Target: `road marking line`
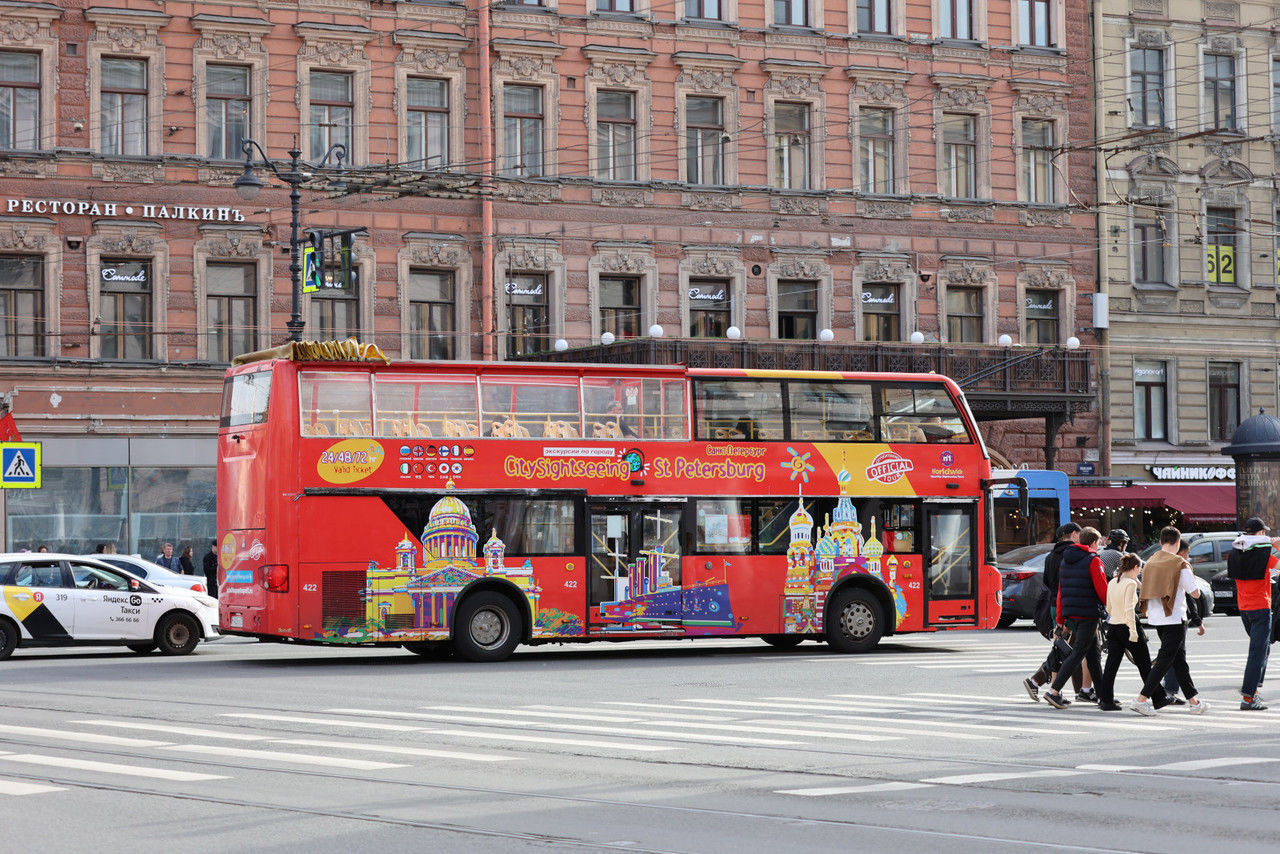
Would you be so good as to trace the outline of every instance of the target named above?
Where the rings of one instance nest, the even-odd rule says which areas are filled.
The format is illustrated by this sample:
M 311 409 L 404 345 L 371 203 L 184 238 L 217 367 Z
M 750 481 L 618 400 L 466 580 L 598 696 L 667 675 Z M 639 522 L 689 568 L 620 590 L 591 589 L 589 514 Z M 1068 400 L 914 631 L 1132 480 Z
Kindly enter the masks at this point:
M 165 725 L 125 721 L 119 721 L 104 719 L 89 719 L 85 720 L 69 720 L 67 724 L 90 725 L 169 733 L 174 734 L 240 741 L 257 741 L 268 740 L 268 736 L 251 735 L 235 733 L 226 733 L 201 728 Z
M 423 733 L 465 738 L 510 741 L 528 743 L 549 744 L 582 747 L 591 747 L 643 752 L 656 752 L 677 750 L 681 747 L 637 744 L 583 739 L 571 739 L 548 736 L 533 736 L 504 733 L 492 733 L 450 729 L 422 729 Z
M 19 796 L 60 791 L 64 791 L 66 788 L 53 786 L 6 780 L 0 779 L 0 795 L 10 795 Z
M 1125 765 L 1110 765 L 1094 764 L 1075 766 L 1079 769 L 1103 771 L 1188 771 L 1206 770 L 1214 768 L 1280 762 L 1280 758 L 1258 757 L 1223 757 L 1214 759 L 1192 760 L 1147 766 Z
M 129 776 L 146 777 L 186 782 L 228 779 L 224 776 L 159 768 L 151 768 L 64 757 L 28 754 L 4 755 L 0 760 L 39 765 L 91 771 Z
M 383 724 L 378 724 L 366 722 L 352 722 L 334 718 L 318 718 L 250 713 L 223 713 L 221 717 L 285 722 L 343 726 L 353 728 L 409 732 L 416 731 L 417 727 L 403 725 Z
M 43 728 L 12 725 L 0 725 L 0 734 L 7 733 L 15 735 L 23 735 L 104 745 L 130 747 L 153 747 L 164 746 L 170 742 L 127 738 L 118 736 L 68 731 Z
M 491 708 L 456 706 L 425 706 L 424 709 L 439 711 L 447 711 L 468 713 L 489 714 L 499 711 L 503 714 L 528 716 L 540 718 L 561 718 L 571 720 L 604 721 L 615 723 L 637 723 L 643 719 L 631 717 L 621 717 L 614 715 L 596 715 L 577 713 L 566 711 L 535 711 L 508 709 L 496 710 Z M 528 709 L 555 709 L 555 707 L 529 706 Z
M 842 794 L 902 791 L 923 788 L 930 788 L 933 784 L 908 782 L 886 782 L 854 786 L 815 788 L 784 790 L 774 790 L 778 794 L 784 794 L 814 797 Z
M 362 750 L 408 756 L 418 756 L 457 759 L 469 761 L 487 762 L 520 761 L 522 757 L 486 755 L 443 750 L 418 748 L 403 746 L 377 745 L 361 743 L 300 739 L 274 739 L 271 743 L 298 746 L 323 747 L 341 749 Z
M 1004 772 L 957 775 L 923 779 L 919 782 L 949 785 L 963 785 L 1023 779 L 1050 778 L 1076 776 L 1086 772 L 1072 769 L 1046 769 L 1033 771 Z
M 599 705 L 615 705 L 631 707 L 637 707 L 630 713 L 637 714 L 647 711 L 653 715 L 667 715 L 669 710 L 677 709 L 685 712 L 686 707 L 674 704 L 648 703 L 616 701 L 600 701 Z M 711 722 L 718 721 L 731 721 L 737 718 L 731 717 L 708 715 L 688 716 L 689 720 L 699 720 Z M 526 708 L 555 710 L 560 707 L 545 705 L 530 705 Z
M 929 726 L 933 721 L 921 722 L 920 726 L 915 727 L 898 725 L 876 718 L 863 717 L 855 719 L 835 719 L 806 722 L 784 722 L 784 732 L 794 735 L 819 735 L 833 734 L 830 729 L 817 730 L 813 727 L 830 727 L 841 725 L 851 728 L 838 730 L 840 733 L 852 731 L 857 732 L 903 734 L 917 736 L 936 736 L 969 741 L 990 740 L 1007 735 L 1007 728 L 998 735 L 987 735 L 968 732 L 959 732 L 949 729 L 949 724 L 941 728 Z M 748 720 L 743 723 L 753 724 L 778 723 L 765 720 L 759 721 Z
M 285 752 L 231 747 L 220 745 L 179 744 L 170 746 L 165 749 L 185 752 L 253 759 L 261 761 L 339 767 L 355 770 L 381 770 L 405 767 L 405 765 L 371 761 Z
M 844 731 L 800 729 L 792 729 L 789 724 L 781 731 L 776 727 L 719 724 L 689 723 L 674 721 L 653 721 L 652 725 L 673 726 L 681 726 L 693 728 L 713 729 L 719 731 L 749 732 L 785 735 L 830 738 L 859 741 L 878 741 L 901 740 L 896 736 L 883 736 Z M 775 742 L 793 744 L 798 742 Z M 864 728 L 859 724 L 859 730 Z

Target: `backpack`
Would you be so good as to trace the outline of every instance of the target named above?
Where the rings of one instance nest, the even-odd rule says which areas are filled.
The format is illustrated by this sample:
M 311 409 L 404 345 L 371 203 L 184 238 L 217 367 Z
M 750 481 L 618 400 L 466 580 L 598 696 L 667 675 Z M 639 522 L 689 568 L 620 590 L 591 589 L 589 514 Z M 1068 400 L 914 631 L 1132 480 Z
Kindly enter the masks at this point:
M 1055 624 L 1053 613 L 1053 594 L 1046 588 L 1040 592 L 1035 605 L 1032 618 L 1035 627 L 1046 639 L 1050 639 L 1053 635 Z
M 1258 580 L 1268 577 L 1268 565 L 1271 554 L 1270 546 L 1258 546 L 1244 550 L 1233 547 L 1230 552 L 1227 559 L 1227 576 L 1234 580 Z

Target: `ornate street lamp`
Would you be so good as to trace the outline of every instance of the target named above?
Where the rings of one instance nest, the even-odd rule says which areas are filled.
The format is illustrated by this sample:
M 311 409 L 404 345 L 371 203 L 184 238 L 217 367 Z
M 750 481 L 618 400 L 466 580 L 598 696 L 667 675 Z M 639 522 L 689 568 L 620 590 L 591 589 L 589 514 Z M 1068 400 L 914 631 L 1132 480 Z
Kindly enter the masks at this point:
M 292 314 L 287 324 L 290 341 L 300 341 L 305 323 L 301 316 L 302 268 L 300 257 L 300 186 L 313 178 L 313 170 L 325 168 L 330 156 L 334 156 L 339 171 L 347 154 L 347 147 L 341 143 L 331 144 L 318 164 L 313 166 L 301 160 L 296 137 L 293 146 L 288 152 L 290 159 L 288 168 L 284 170 L 276 166 L 257 142 L 246 138 L 241 146 L 245 156 L 244 172 L 232 183 L 238 195 L 246 201 L 252 201 L 265 184 L 253 173 L 256 165 L 266 166 L 278 179 L 290 186 L 291 217 L 290 250 L 291 257 L 290 270 L 292 293 Z M 261 162 L 255 164 L 252 159 L 256 150 Z

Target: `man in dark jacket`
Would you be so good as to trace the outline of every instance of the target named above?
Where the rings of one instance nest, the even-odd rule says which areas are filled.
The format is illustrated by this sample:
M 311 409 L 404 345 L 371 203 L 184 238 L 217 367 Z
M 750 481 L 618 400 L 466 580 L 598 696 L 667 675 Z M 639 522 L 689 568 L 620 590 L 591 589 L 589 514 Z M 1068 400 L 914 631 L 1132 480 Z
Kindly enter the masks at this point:
M 1056 542 L 1053 549 L 1046 558 L 1042 579 L 1046 590 L 1040 595 L 1047 596 L 1051 613 L 1057 597 L 1059 571 L 1063 556 L 1078 540 L 1081 528 L 1077 523 L 1069 522 L 1059 527 L 1056 532 Z M 1023 686 L 1032 700 L 1039 700 L 1039 688 L 1049 682 L 1058 670 L 1065 656 L 1062 650 L 1065 645 L 1055 635 L 1048 657 L 1036 672 L 1023 680 Z M 1079 676 L 1072 674 L 1079 690 Z
M 1060 565 L 1057 604 L 1057 619 L 1066 629 L 1071 639 L 1072 649 L 1044 696 L 1046 702 L 1058 709 L 1066 708 L 1070 703 L 1060 692 L 1071 673 L 1082 661 L 1086 663 L 1090 673 L 1101 674 L 1101 665 L 1097 642 L 1099 621 L 1106 599 L 1106 576 L 1095 548 L 1102 535 L 1095 528 L 1087 527 L 1079 533 L 1079 542 L 1065 550 Z
M 208 588 L 208 595 L 213 598 L 217 597 L 218 584 L 217 577 L 218 561 L 217 542 L 216 540 L 211 543 L 210 551 L 203 557 L 203 571 L 206 578 L 206 584 Z

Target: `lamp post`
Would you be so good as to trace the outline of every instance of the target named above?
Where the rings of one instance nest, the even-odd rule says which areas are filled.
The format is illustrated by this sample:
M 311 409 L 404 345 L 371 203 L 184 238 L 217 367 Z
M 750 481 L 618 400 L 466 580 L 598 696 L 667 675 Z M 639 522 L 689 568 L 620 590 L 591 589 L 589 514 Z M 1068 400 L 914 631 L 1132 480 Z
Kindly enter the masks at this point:
M 305 323 L 301 315 L 301 298 L 302 294 L 300 248 L 300 186 L 313 178 L 312 171 L 303 171 L 303 167 L 309 170 L 323 168 L 332 154 L 340 170 L 348 149 L 341 143 L 332 144 L 315 167 L 300 160 L 301 153 L 295 136 L 293 147 L 288 152 L 290 160 L 287 170 L 282 170 L 276 166 L 257 142 L 246 138 L 241 146 L 245 156 L 244 172 L 232 183 L 238 195 L 246 201 L 253 201 L 264 184 L 253 172 L 256 165 L 264 165 L 280 180 L 290 186 L 291 219 L 290 248 L 290 272 L 292 292 L 292 316 L 287 323 L 290 341 L 300 341 Z M 255 149 L 260 158 L 260 164 L 252 162 Z

